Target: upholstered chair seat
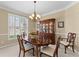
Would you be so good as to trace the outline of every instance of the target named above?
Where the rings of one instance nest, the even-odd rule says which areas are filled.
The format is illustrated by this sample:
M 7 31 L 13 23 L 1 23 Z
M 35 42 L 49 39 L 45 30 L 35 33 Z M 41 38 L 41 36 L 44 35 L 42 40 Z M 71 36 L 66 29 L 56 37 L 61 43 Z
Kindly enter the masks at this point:
M 50 45 L 46 47 L 43 47 L 41 50 L 42 53 L 47 54 L 51 56 L 53 56 L 54 50 L 55 52 L 56 45 Z
M 33 46 L 29 43 L 25 43 L 27 44 L 23 44 L 25 48 L 25 50 L 28 50 L 33 48 Z
M 57 56 L 58 58 L 58 51 L 60 40 L 61 37 L 59 37 L 55 45 L 51 44 L 47 45 L 46 47 L 42 47 L 41 50 L 41 54 L 44 54 L 48 56 L 53 57 Z
M 60 41 L 61 44 L 65 45 L 65 46 L 69 44 L 69 42 L 64 41 Z

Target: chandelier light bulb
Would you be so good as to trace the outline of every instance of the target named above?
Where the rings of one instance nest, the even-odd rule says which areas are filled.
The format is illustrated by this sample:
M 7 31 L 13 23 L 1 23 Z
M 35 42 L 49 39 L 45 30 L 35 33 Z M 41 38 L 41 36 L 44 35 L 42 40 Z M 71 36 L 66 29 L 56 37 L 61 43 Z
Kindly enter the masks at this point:
M 37 17 L 40 18 L 41 18 L 41 16 L 37 14 Z
M 31 16 L 28 17 L 31 19 L 33 19 L 33 17 Z
M 37 20 L 37 17 L 34 18 Z
M 32 14 L 32 18 L 33 17 L 36 15 Z

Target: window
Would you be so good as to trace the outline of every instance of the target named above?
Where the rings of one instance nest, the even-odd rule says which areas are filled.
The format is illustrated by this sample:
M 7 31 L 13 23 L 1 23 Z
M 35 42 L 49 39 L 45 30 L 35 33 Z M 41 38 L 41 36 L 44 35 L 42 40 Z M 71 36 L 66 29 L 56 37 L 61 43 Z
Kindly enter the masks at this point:
M 17 15 L 12 14 L 8 14 L 8 39 L 16 39 L 17 34 L 22 34 L 24 31 L 27 35 L 27 39 L 28 37 L 28 19 L 25 17 Z

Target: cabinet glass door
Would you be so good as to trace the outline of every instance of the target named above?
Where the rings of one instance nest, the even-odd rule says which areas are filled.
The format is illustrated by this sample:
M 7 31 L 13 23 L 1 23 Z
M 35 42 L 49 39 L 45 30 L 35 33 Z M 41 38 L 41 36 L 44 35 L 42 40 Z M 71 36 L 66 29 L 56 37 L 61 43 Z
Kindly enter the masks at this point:
M 50 22 L 49 27 L 49 31 L 51 34 L 53 30 L 52 25 L 53 25 L 52 22 Z

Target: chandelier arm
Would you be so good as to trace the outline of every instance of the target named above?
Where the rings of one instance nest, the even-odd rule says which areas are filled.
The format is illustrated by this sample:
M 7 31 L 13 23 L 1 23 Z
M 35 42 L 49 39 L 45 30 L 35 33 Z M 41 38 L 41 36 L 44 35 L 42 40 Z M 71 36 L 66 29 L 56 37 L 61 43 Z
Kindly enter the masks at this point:
M 34 13 L 33 13 L 31 17 L 30 15 L 30 19 L 31 19 L 35 21 L 38 19 L 40 19 L 40 14 L 39 16 L 36 12 L 36 1 L 34 1 Z

